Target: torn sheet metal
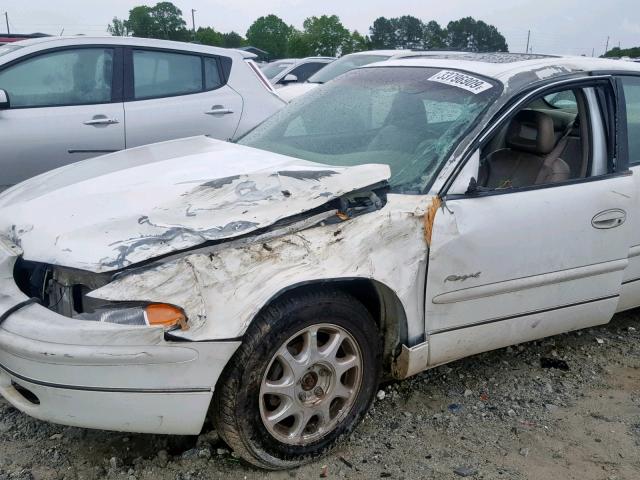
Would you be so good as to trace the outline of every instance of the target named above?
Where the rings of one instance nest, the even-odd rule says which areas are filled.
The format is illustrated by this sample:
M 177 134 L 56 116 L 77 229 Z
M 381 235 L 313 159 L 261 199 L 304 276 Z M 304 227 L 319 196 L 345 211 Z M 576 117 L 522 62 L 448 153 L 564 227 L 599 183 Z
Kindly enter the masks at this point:
M 421 306 L 426 270 L 427 246 L 424 240 L 423 216 L 433 197 L 389 195 L 385 208 L 336 224 L 322 225 L 269 239 L 258 239 L 254 242 L 238 245 L 233 242 L 203 249 L 136 270 L 127 271 L 111 283 L 93 292 L 91 296 L 113 301 L 126 300 L 154 301 L 158 299 L 178 305 L 185 309 L 192 327 L 189 331 L 176 333 L 186 338 L 211 339 L 235 338 L 242 335 L 261 307 L 279 293 L 294 286 L 317 280 L 366 278 L 376 280 L 394 291 L 406 310 L 410 340 L 420 339 L 425 330 Z
M 97 272 L 117 270 L 139 262 L 212 241 L 240 236 L 271 225 L 278 221 L 316 208 L 347 193 L 384 182 L 391 176 L 388 165 L 363 165 L 351 167 L 332 167 L 202 137 L 195 137 L 142 147 L 75 164 L 76 169 L 66 167 L 27 181 L 0 197 L 0 232 L 25 249 L 25 259 Z M 33 224 L 38 226 L 37 235 L 33 230 Z

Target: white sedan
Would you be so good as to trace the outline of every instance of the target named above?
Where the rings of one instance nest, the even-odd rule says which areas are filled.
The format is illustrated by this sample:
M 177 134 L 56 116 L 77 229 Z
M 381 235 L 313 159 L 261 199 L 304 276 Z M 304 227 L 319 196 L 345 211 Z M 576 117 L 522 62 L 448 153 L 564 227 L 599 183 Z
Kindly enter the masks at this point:
M 381 378 L 403 378 L 468 355 L 608 322 L 616 312 L 640 306 L 640 65 L 595 59 L 499 54 L 470 55 L 384 62 L 353 70 L 295 102 L 234 144 L 201 137 L 170 141 L 100 157 L 36 177 L 0 194 L 0 393 L 19 410 L 41 419 L 69 425 L 124 431 L 198 434 L 209 411 L 221 436 L 244 460 L 269 470 L 293 467 L 322 455 L 357 426 L 370 406 Z
M 452 56 L 463 54 L 463 52 L 446 52 L 426 51 L 404 50 L 372 50 L 357 52 L 345 55 L 334 61 L 309 77 L 303 81 L 290 82 L 278 89 L 277 93 L 283 99 L 288 102 L 341 75 L 356 68 L 377 62 L 406 58 L 414 58 L 427 57 L 432 55 L 443 56 L 441 55 Z
M 300 59 L 283 59 L 271 62 L 261 67 L 263 73 L 276 88 L 282 88 L 283 86 L 306 82 L 307 79 L 322 69 L 335 60 L 335 57 L 307 57 Z
M 135 38 L 48 37 L 18 42 L 0 47 L 0 189 L 46 171 L 87 158 L 154 142 L 202 134 L 221 139 L 238 138 L 285 105 L 251 59 L 256 56 L 242 51 L 178 42 Z

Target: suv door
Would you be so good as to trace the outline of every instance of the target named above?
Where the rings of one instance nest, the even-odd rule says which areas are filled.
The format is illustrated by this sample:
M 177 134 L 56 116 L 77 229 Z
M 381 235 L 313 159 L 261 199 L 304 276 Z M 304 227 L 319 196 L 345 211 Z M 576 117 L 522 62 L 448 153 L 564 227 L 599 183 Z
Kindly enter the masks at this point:
M 124 148 L 124 114 L 122 102 L 122 71 L 121 50 L 113 47 L 91 46 L 51 50 L 36 54 L 0 67 L 0 88 L 7 91 L 11 107 L 0 112 L 0 189 L 28 178 L 63 165 L 104 153 L 116 151 Z
M 504 181 L 501 186 L 466 189 L 472 177 L 479 180 L 480 149 L 467 164 L 456 182 L 458 192 L 445 195 L 445 206 L 437 212 L 433 226 L 426 291 L 426 327 L 428 332 L 430 364 L 441 364 L 463 356 L 608 322 L 617 309 L 633 226 L 626 216 L 634 209 L 634 180 L 623 162 L 615 162 L 615 112 L 601 112 L 599 98 L 608 99 L 612 110 L 615 96 L 608 79 L 605 84 L 586 88 L 573 87 L 583 101 L 584 116 L 579 118 L 579 127 L 572 121 L 555 136 L 560 139 L 579 128 L 587 135 L 589 173 L 579 178 L 571 178 L 564 162 L 564 177 L 546 181 L 542 184 L 518 185 L 510 180 Z M 511 124 L 515 114 L 504 125 L 507 130 L 507 148 L 499 146 L 490 149 L 508 161 L 509 150 L 514 150 L 514 168 L 531 166 L 530 154 L 517 153 L 517 143 L 530 151 L 543 143 L 529 124 Z M 538 116 L 547 128 L 544 139 L 555 125 L 541 110 Z M 501 138 L 502 125 L 489 142 Z M 504 175 L 504 168 L 497 175 Z
M 621 105 L 624 109 L 625 113 L 622 123 L 625 138 L 621 155 L 628 159 L 628 163 L 633 174 L 634 186 L 634 204 L 636 208 L 631 210 L 629 218 L 633 220 L 633 230 L 631 238 L 631 246 L 629 252 L 629 264 L 623 279 L 621 297 L 618 309 L 620 311 L 640 306 L 640 216 L 638 210 L 640 199 L 640 76 L 620 76 L 621 87 L 620 91 L 624 94 L 621 100 Z
M 243 98 L 227 85 L 220 58 L 185 52 L 133 48 L 126 51 L 126 98 L 125 109 L 127 118 L 126 133 L 126 148 L 167 140 L 198 135 L 208 135 L 214 138 L 226 140 L 233 137 L 242 114 Z

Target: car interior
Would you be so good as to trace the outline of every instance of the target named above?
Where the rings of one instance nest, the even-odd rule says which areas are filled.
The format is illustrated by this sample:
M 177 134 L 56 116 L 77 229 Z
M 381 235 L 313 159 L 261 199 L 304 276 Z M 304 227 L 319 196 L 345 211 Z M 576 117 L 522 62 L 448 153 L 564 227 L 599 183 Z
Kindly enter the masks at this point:
M 588 111 L 586 98 L 582 88 L 558 92 L 534 100 L 518 111 L 481 150 L 478 185 L 491 190 L 511 188 L 519 188 L 560 182 L 587 177 L 590 170 L 591 155 L 590 151 Z

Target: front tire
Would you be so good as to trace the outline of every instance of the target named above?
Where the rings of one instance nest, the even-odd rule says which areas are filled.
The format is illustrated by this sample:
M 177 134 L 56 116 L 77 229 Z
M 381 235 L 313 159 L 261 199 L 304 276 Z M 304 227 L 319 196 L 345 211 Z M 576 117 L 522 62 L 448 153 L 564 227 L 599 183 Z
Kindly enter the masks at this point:
M 374 398 L 380 371 L 380 340 L 377 328 L 369 312 L 357 299 L 340 291 L 320 290 L 280 300 L 263 310 L 249 328 L 240 347 L 225 369 L 216 388 L 213 405 L 213 421 L 220 435 L 239 456 L 258 467 L 275 470 L 295 467 L 308 462 L 328 452 L 340 438 L 349 434 L 361 420 Z

